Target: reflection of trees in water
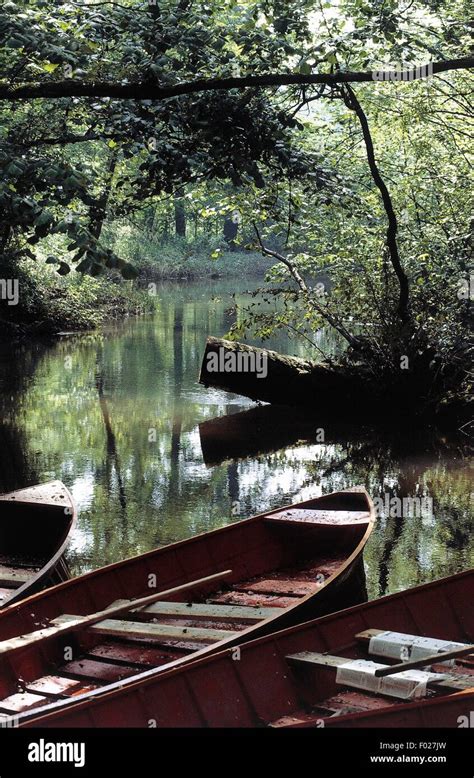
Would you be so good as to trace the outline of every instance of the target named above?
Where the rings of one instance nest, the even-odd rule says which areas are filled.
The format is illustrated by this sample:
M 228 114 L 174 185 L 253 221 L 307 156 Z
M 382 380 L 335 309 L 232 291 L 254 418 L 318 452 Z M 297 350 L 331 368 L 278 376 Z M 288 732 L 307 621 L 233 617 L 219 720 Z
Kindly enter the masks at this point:
M 27 448 L 26 439 L 23 431 L 14 424 L 2 422 L 0 424 L 0 493 L 11 491 L 31 485 L 36 481 L 34 468 L 27 455 Z
M 324 493 L 362 483 L 375 498 L 400 498 L 432 497 L 434 518 L 420 514 L 381 517 L 366 553 L 371 597 L 468 568 L 473 562 L 468 538 L 472 528 L 472 508 L 469 497 L 469 476 L 462 441 L 439 436 L 435 431 L 410 430 L 405 422 L 391 428 L 362 427 L 332 419 L 323 420 L 320 414 L 308 419 L 308 412 L 266 406 L 200 424 L 201 441 L 205 458 L 216 465 L 232 458 L 240 477 L 241 504 L 248 503 L 250 475 L 254 479 L 253 509 L 262 509 L 285 500 L 285 488 L 291 496 L 314 493 L 318 486 Z M 287 487 L 279 489 L 274 483 L 267 490 L 263 483 L 278 474 Z M 325 429 L 325 442 L 318 445 L 316 430 Z M 254 459 L 251 463 L 245 460 L 246 446 Z
M 114 469 L 118 486 L 118 496 L 123 520 L 126 519 L 127 502 L 116 438 L 114 431 L 107 401 L 104 390 L 104 381 L 99 356 L 98 354 L 96 377 L 96 383 L 106 436 L 106 475 L 109 492 L 112 492 L 112 468 Z
M 173 342 L 174 384 L 174 391 L 171 426 L 170 467 L 170 474 L 168 494 L 169 498 L 180 493 L 180 477 L 181 473 L 180 462 L 181 436 L 183 423 L 181 403 L 182 399 L 183 377 L 183 308 L 182 304 L 176 303 L 174 307 Z
M 357 427 L 339 419 L 308 418 L 306 410 L 298 419 L 274 408 L 257 408 L 245 414 L 235 414 L 240 402 L 225 395 L 210 397 L 196 382 L 206 333 L 224 334 L 229 324 L 227 296 L 210 304 L 207 288 L 200 296 L 186 288 L 164 298 L 155 321 L 133 320 L 107 334 L 61 341 L 49 349 L 26 351 L 22 358 L 38 369 L 21 396 L 12 389 L 13 407 L 0 431 L 0 439 L 12 454 L 4 457 L 3 478 L 10 479 L 12 488 L 39 479 L 28 474 L 51 472 L 86 494 L 78 523 L 84 542 L 73 558 L 74 572 L 94 567 L 194 534 L 322 490 L 326 492 L 364 483 L 373 496 L 413 494 L 414 488 L 424 488 L 434 497 L 436 521 L 430 526 L 417 519 L 380 521 L 366 554 L 371 596 L 469 566 L 469 487 L 462 469 L 462 451 L 446 442 L 401 429 L 398 438 L 391 431 Z M 98 364 L 109 421 L 107 426 L 96 383 Z M 326 442 L 317 444 L 316 429 L 325 428 Z M 157 443 L 148 441 L 149 428 L 156 429 Z M 72 356 L 72 368 L 65 370 L 65 355 Z M 238 501 L 240 514 L 232 515 L 231 506 Z M 224 414 L 226 418 L 218 423 L 205 421 Z M 20 365 L 14 365 L 19 378 L 26 375 Z M 285 351 L 285 343 L 271 345 Z M 196 425 L 201 422 L 201 441 Z M 126 514 L 121 494 L 126 497 Z
M 37 482 L 36 468 L 34 458 L 29 455 L 25 432 L 17 422 L 17 410 L 21 404 L 33 377 L 37 366 L 47 349 L 46 345 L 38 344 L 32 349 L 18 344 L 14 346 L 3 342 L 0 346 L 0 493 L 15 490 Z

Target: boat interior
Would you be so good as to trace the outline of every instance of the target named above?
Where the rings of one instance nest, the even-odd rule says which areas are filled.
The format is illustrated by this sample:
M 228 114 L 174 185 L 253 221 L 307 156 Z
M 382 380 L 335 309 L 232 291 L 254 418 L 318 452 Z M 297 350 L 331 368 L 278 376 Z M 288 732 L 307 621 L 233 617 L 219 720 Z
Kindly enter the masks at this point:
M 376 629 L 368 629 L 357 633 L 351 646 L 342 646 L 327 653 L 306 651 L 289 654 L 285 657 L 293 679 L 294 709 L 288 714 L 267 722 L 273 727 L 304 726 L 321 726 L 329 724 L 328 719 L 355 714 L 363 714 L 422 699 L 428 699 L 467 690 L 474 691 L 474 654 L 444 661 L 429 661 L 418 668 L 380 677 L 375 676 L 373 671 L 413 660 L 426 658 L 441 652 L 463 647 L 462 643 Z
M 64 505 L 43 505 L 36 503 L 23 503 L 12 500 L 0 501 L 0 607 L 4 606 L 19 589 L 32 580 L 52 559 L 66 540 L 71 526 L 71 513 L 65 513 Z
M 145 587 L 151 583 L 162 590 L 171 585 L 228 569 L 233 570 L 230 577 L 210 586 L 201 586 L 138 610 L 131 610 L 117 618 L 105 619 L 83 631 L 51 640 L 41 646 L 41 651 L 30 649 L 4 655 L 2 659 L 7 667 L 0 681 L 0 715 L 9 716 L 93 690 L 188 656 L 197 651 L 231 640 L 265 620 L 276 616 L 315 595 L 326 582 L 346 565 L 366 534 L 370 517 L 366 493 L 339 493 L 338 497 L 329 496 L 242 522 L 174 546 L 162 549 L 145 563 L 138 558 L 130 565 L 119 565 L 95 583 L 94 579 L 80 587 L 80 579 L 66 583 L 75 587 L 68 598 L 67 592 L 48 609 L 54 618 L 37 620 L 38 627 L 65 624 L 76 615 L 94 613 L 109 605 L 152 593 Z M 143 582 L 141 592 L 136 591 L 139 576 Z M 131 594 L 126 581 L 134 579 Z

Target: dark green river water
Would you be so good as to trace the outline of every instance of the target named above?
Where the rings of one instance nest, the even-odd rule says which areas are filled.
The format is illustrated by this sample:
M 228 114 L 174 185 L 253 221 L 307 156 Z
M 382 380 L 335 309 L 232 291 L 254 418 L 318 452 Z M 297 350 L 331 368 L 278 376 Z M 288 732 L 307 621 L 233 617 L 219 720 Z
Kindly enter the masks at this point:
M 3 346 L 0 352 L 0 399 L 1 492 L 50 479 L 62 479 L 71 490 L 79 508 L 79 520 L 68 555 L 72 569 L 78 573 L 226 523 L 281 504 L 361 483 L 386 505 L 365 554 L 369 594 L 375 597 L 474 566 L 472 471 L 461 440 L 429 433 L 419 434 L 400 426 L 395 435 L 352 425 L 325 425 L 323 408 L 318 426 L 276 414 L 268 407 L 249 412 L 254 403 L 224 392 L 205 389 L 196 382 L 207 335 L 224 335 L 236 316 L 229 311 L 236 282 L 215 283 L 169 284 L 158 289 L 156 316 L 128 321 L 96 334 L 66 337 L 51 345 L 24 345 L 14 350 Z M 392 497 L 416 497 L 423 508 L 409 515 L 386 515 Z M 284 353 L 307 354 L 307 350 L 282 336 L 268 344 Z M 243 302 L 249 282 L 237 284 L 238 300 Z M 334 345 L 322 334 L 318 344 L 330 349 Z M 318 430 L 325 429 L 323 442 Z

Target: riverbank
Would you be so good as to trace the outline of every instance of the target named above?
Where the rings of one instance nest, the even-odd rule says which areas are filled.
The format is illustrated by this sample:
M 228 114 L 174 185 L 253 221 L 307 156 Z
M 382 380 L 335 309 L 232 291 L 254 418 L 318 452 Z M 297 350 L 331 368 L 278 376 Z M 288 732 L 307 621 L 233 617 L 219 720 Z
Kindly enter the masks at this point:
M 68 276 L 59 276 L 49 265 L 27 261 L 18 269 L 18 299 L 13 306 L 6 301 L 0 302 L 0 338 L 9 340 L 49 336 L 66 331 L 81 331 L 94 330 L 109 322 L 117 321 L 154 312 L 156 303 L 154 295 L 150 293 L 149 284 L 170 281 L 182 281 L 187 282 L 213 279 L 262 278 L 269 263 L 259 256 L 248 252 L 227 251 L 214 260 L 208 252 L 186 253 L 172 245 L 163 247 L 163 256 L 153 262 L 149 260 L 137 262 L 138 278 L 134 281 L 125 281 L 116 271 L 110 271 L 107 275 L 94 278 L 78 274 L 73 271 Z
M 263 278 L 271 263 L 260 255 L 252 252 L 238 251 L 223 252 L 214 258 L 207 252 L 200 252 L 188 254 L 181 254 L 173 252 L 168 248 L 164 248 L 165 256 L 160 257 L 159 262 L 145 261 L 139 264 L 139 279 L 146 281 L 167 281 L 180 280 L 191 281 L 209 278 L 213 279 L 228 278 Z

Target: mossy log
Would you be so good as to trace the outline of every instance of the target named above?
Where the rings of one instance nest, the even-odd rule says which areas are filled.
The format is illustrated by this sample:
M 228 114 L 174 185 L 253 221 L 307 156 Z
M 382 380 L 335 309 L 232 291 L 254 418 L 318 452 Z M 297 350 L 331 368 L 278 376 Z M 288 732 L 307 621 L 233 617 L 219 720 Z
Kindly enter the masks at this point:
M 259 401 L 282 405 L 333 408 L 349 403 L 362 402 L 367 393 L 365 385 L 357 377 L 322 363 L 311 362 L 297 357 L 282 355 L 277 352 L 209 336 L 206 345 L 199 380 L 204 385 L 218 388 Z

